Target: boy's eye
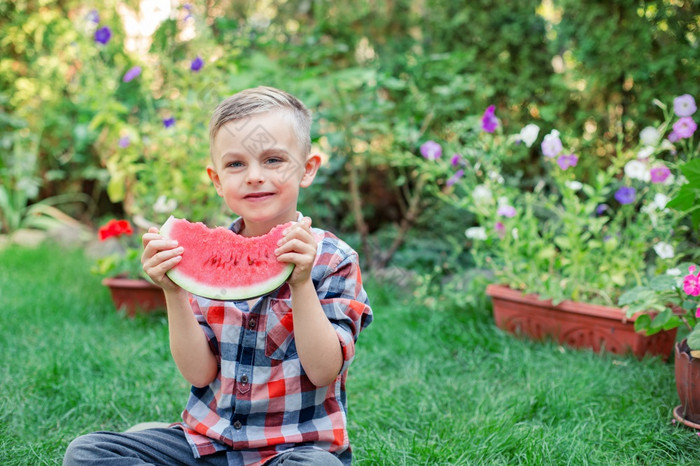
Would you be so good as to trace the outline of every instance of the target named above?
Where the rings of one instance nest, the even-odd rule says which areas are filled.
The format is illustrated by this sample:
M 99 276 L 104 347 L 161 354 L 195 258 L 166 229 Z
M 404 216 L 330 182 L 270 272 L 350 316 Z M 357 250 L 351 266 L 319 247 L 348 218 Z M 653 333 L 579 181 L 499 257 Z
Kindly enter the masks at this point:
M 243 163 L 239 161 L 231 161 L 226 164 L 226 167 L 235 168 L 237 168 L 243 166 Z
M 278 157 L 270 157 L 265 160 L 265 162 L 268 164 L 275 164 L 282 163 L 284 160 L 282 158 Z

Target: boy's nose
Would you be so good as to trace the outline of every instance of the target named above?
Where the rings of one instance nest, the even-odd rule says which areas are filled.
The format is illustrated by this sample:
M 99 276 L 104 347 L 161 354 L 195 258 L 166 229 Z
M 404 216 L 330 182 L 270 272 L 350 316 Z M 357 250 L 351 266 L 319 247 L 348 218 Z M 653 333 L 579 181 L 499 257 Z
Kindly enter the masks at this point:
M 254 184 L 262 184 L 264 181 L 263 175 L 261 170 L 257 168 L 253 167 L 251 167 L 248 172 L 247 181 L 246 179 L 247 184 L 251 185 Z

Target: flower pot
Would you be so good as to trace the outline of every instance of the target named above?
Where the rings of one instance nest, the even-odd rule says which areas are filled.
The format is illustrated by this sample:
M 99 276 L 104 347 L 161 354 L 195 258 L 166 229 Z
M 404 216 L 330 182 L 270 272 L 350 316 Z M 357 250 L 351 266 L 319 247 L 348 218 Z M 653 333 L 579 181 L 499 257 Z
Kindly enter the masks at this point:
M 680 422 L 693 428 L 700 429 L 700 359 L 691 357 L 686 339 L 675 344 L 675 372 L 676 386 L 681 405 L 674 409 L 674 417 Z
M 640 358 L 646 354 L 662 356 L 666 360 L 670 355 L 675 341 L 676 329 L 661 332 L 648 336 L 634 331 L 635 316 L 628 318 L 625 311 L 619 308 L 569 301 L 564 301 L 556 305 L 552 304 L 551 300 L 541 300 L 535 295 L 525 295 L 506 286 L 492 284 L 487 287 L 486 293 L 492 298 L 495 323 L 502 330 L 536 340 L 551 338 L 563 344 L 577 348 L 589 348 L 597 352 L 604 351 L 620 354 L 631 352 Z
M 148 312 L 166 308 L 165 297 L 162 289 L 154 284 L 142 279 L 130 279 L 129 278 L 106 278 L 101 282 L 110 289 L 111 296 L 117 310 L 125 311 L 128 316 L 133 317 L 139 312 Z

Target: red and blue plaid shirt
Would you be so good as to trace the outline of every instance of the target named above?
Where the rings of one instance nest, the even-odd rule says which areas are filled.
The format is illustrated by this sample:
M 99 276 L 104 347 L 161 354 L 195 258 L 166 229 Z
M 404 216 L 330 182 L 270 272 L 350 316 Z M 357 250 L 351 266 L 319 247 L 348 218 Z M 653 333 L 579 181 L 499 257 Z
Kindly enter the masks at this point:
M 192 309 L 208 339 L 211 348 L 219 361 L 220 369 L 215 380 L 204 388 L 193 387 L 180 426 L 184 431 L 196 457 L 226 450 L 229 464 L 240 465 L 260 464 L 288 449 L 302 445 L 313 446 L 334 453 L 345 464 L 350 464 L 351 452 L 347 431 L 345 382 L 348 368 L 354 357 L 356 340 L 360 331 L 372 322 L 372 313 L 367 296 L 363 288 L 357 254 L 346 244 L 329 232 L 314 228 L 313 232 L 318 245 L 317 255 L 311 274 L 323 310 L 335 329 L 341 346 L 344 362 L 340 373 L 333 383 L 324 387 L 317 387 L 311 383 L 300 363 L 294 339 L 290 290 L 287 284 L 258 300 L 252 308 L 244 301 L 216 301 L 192 295 L 190 301 Z M 239 218 L 231 227 L 233 231 L 239 231 L 241 226 Z

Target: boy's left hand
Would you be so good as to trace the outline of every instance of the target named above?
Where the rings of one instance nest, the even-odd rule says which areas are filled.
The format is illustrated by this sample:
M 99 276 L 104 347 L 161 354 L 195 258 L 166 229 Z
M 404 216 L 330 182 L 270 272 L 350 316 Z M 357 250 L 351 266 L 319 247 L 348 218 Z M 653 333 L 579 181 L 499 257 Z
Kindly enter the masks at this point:
M 278 243 L 278 247 L 275 252 L 279 261 L 296 264 L 291 276 L 287 281 L 291 287 L 307 281 L 310 277 L 316 254 L 317 248 L 317 244 L 313 236 L 311 229 L 311 219 L 307 216 L 287 229 L 284 236 Z

